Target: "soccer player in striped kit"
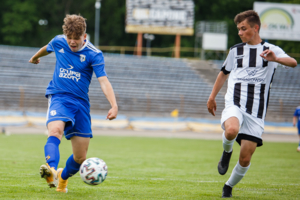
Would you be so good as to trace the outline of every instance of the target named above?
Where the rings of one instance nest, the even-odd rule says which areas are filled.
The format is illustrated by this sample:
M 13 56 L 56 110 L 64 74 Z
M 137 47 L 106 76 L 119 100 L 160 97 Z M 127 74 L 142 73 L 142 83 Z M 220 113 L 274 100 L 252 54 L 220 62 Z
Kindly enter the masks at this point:
M 56 57 L 56 65 L 54 71 L 53 78 L 47 87 L 46 94 L 49 104 L 47 118 L 48 138 L 44 150 L 46 160 L 46 164 L 41 165 L 40 170 L 41 177 L 46 179 L 47 183 L 50 187 L 57 187 L 55 191 L 67 193 L 67 187 L 68 179 L 78 172 L 81 164 L 86 158 L 87 153 L 90 140 L 93 137 L 91 127 L 90 106 L 88 92 L 93 73 L 94 71 L 102 90 L 111 106 L 108 112 L 107 119 L 112 120 L 117 117 L 118 107 L 113 89 L 107 77 L 105 70 L 105 64 L 102 52 L 86 39 L 86 25 L 85 18 L 79 15 L 65 15 L 63 27 L 63 35 L 58 35 L 51 40 L 48 44 L 40 49 L 28 62 L 35 64 L 40 63 L 40 58 L 54 52 Z M 71 140 L 73 153 L 66 162 L 65 168 L 57 168 L 60 158 L 59 145 L 64 134 L 67 140 Z
M 264 130 L 264 121 L 268 104 L 269 92 L 275 71 L 278 64 L 294 68 L 297 64 L 296 60 L 290 57 L 279 47 L 264 41 L 260 37 L 259 32 L 261 23 L 258 15 L 254 10 L 249 10 L 244 12 L 237 14 L 234 19 L 235 24 L 237 25 L 238 33 L 243 43 L 238 44 L 230 48 L 229 53 L 217 78 L 207 103 L 208 111 L 215 116 L 215 112 L 217 107 L 215 98 L 228 77 L 228 83 L 227 92 L 225 96 L 225 108 L 222 113 L 221 121 L 221 125 L 224 131 L 222 137 L 224 150 L 218 165 L 218 171 L 222 176 L 227 172 L 232 152 L 232 146 L 236 140 L 241 146 L 240 151 L 239 160 L 234 168 L 230 177 L 223 187 L 222 197 L 232 197 L 232 188 L 243 178 L 250 166 L 250 160 L 257 147 L 262 146 L 262 140 L 261 136 Z

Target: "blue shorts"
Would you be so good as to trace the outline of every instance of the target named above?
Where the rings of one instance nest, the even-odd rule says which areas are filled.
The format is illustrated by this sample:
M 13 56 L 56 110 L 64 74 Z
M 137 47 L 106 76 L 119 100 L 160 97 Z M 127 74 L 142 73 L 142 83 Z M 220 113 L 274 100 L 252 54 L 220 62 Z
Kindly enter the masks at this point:
M 300 136 L 300 124 L 299 122 L 297 128 L 298 126 L 298 133 Z
M 74 95 L 66 93 L 62 94 L 58 94 L 48 95 L 48 105 L 47 120 L 46 125 L 52 121 L 61 121 L 66 122 L 64 133 L 65 137 L 69 140 L 70 138 L 74 136 L 86 137 L 93 138 L 91 127 L 90 105 L 87 101 L 79 98 Z

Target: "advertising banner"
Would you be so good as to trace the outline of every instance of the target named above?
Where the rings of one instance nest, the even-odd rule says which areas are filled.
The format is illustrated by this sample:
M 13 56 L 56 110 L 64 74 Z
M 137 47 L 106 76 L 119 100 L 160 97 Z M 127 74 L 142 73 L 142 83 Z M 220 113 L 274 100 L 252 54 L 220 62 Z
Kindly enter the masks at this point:
M 194 4 L 192 0 L 130 0 L 126 0 L 126 24 L 125 31 L 128 33 L 136 33 L 143 32 L 141 33 L 160 34 L 167 34 L 174 35 L 178 34 L 183 35 L 194 35 Z
M 261 38 L 266 39 L 300 41 L 300 4 L 283 4 L 279 3 L 259 2 L 254 2 L 254 10 L 259 14 L 261 22 L 260 34 Z

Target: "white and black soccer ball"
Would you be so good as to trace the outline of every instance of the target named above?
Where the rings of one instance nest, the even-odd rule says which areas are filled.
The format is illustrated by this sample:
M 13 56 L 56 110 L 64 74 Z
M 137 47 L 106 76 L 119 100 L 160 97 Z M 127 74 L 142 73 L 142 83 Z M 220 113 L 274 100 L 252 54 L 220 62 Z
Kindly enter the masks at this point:
M 86 159 L 81 165 L 79 170 L 81 178 L 84 182 L 90 185 L 97 185 L 103 182 L 106 178 L 108 170 L 108 168 L 105 162 L 101 159 L 94 157 L 92 158 Z

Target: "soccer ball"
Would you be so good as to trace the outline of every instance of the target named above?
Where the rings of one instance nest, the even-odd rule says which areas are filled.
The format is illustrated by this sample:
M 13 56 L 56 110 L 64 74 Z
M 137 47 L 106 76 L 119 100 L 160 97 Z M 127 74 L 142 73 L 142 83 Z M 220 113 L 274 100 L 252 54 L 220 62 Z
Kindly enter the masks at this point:
M 297 151 L 300 152 L 300 146 L 298 146 Z
M 86 159 L 81 165 L 79 170 L 81 178 L 84 182 L 90 185 L 97 185 L 101 183 L 106 179 L 108 168 L 105 162 L 101 159 L 94 157 L 92 158 Z

